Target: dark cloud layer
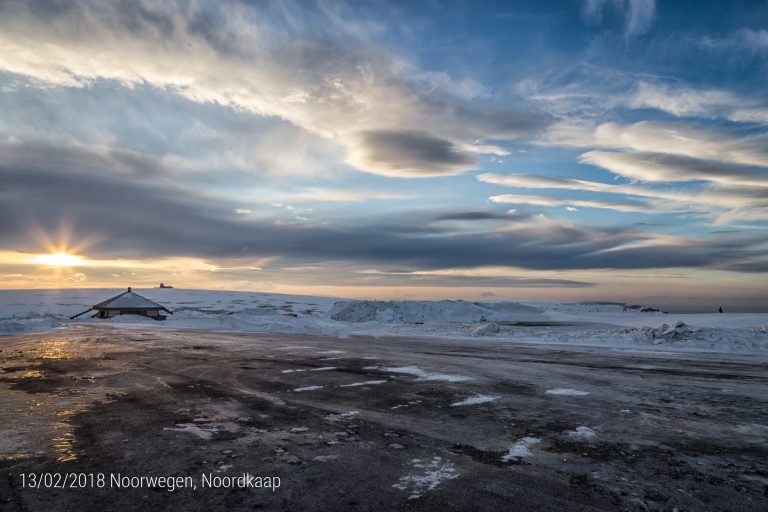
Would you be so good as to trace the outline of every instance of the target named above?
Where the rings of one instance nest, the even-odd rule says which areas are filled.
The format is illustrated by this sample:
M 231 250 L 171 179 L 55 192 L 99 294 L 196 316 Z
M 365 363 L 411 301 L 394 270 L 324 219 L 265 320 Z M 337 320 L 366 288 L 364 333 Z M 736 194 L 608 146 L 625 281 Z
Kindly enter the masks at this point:
M 313 263 L 332 261 L 416 269 L 468 268 L 491 265 L 543 270 L 619 268 L 724 267 L 749 272 L 762 272 L 766 237 L 728 238 L 663 245 L 647 243 L 629 246 L 647 236 L 626 228 L 600 228 L 516 219 L 507 229 L 488 232 L 458 233 L 435 226 L 434 219 L 452 215 L 443 211 L 424 223 L 433 222 L 428 235 L 395 228 L 397 223 L 367 223 L 364 219 L 346 225 L 276 224 L 273 219 L 251 220 L 239 218 L 233 212 L 236 205 L 220 201 L 213 202 L 202 194 L 175 187 L 169 178 L 172 174 L 152 159 L 135 156 L 127 159 L 118 153 L 95 154 L 80 149 L 68 150 L 43 147 L 6 145 L 0 148 L 0 238 L 5 248 L 33 252 L 42 250 L 31 235 L 37 226 L 50 233 L 59 232 L 61 221 L 72 221 L 74 241 L 98 236 L 99 242 L 87 252 L 91 256 L 131 258 L 189 256 L 213 259 L 234 258 L 280 257 L 289 261 Z M 467 217 L 466 212 L 457 212 L 457 217 Z
M 462 151 L 452 142 L 431 135 L 423 131 L 370 130 L 360 133 L 361 147 L 359 161 L 364 165 L 363 169 L 370 168 L 382 174 L 407 177 L 432 176 L 444 174 L 454 174 L 468 170 L 477 161 L 474 157 Z

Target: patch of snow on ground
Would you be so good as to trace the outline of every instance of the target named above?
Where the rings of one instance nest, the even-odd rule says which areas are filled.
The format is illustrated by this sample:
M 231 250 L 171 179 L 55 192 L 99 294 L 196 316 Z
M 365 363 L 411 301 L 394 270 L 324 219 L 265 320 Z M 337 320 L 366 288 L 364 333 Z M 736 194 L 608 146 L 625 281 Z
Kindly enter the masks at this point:
M 486 403 L 493 402 L 499 399 L 499 396 L 485 395 L 480 394 L 471 396 L 461 401 L 451 404 L 452 407 L 461 406 L 472 405 L 476 405 Z
M 408 500 L 414 500 L 419 498 L 424 494 L 436 488 L 445 481 L 457 478 L 459 475 L 453 464 L 444 460 L 440 457 L 434 457 L 427 465 L 423 464 L 419 458 L 412 461 L 413 467 L 418 470 L 400 478 L 398 483 L 392 486 L 409 494 Z
M 324 418 L 327 420 L 333 422 L 347 420 L 359 415 L 359 411 L 354 410 L 344 413 L 326 415 Z
M 501 457 L 501 462 L 508 462 L 518 460 L 532 455 L 530 448 L 536 444 L 540 443 L 540 439 L 533 437 L 524 437 L 511 446 L 507 454 Z
M 551 389 L 546 391 L 546 394 L 568 396 L 584 396 L 589 395 L 589 392 L 583 391 L 567 388 L 557 388 Z
M 336 367 L 319 367 L 321 368 L 301 369 L 294 369 L 282 370 L 281 373 L 297 373 L 301 372 L 320 371 L 324 371 L 335 370 L 338 368 Z
M 417 367 L 398 367 L 394 368 L 382 368 L 383 371 L 394 373 L 399 373 L 412 375 L 418 377 L 417 380 L 424 381 L 439 381 L 458 382 L 462 381 L 473 380 L 472 377 L 457 375 L 452 375 L 428 372 Z
M 293 389 L 294 392 L 299 392 L 312 391 L 324 388 L 326 386 L 322 386 L 314 385 L 313 386 L 309 386 L 298 388 Z
M 181 424 L 178 424 L 175 426 L 180 428 L 165 428 L 162 430 L 171 431 L 176 431 L 181 432 L 188 433 L 197 437 L 204 440 L 210 440 L 213 434 L 219 430 L 216 428 L 212 428 L 204 429 L 195 424 L 189 423 L 185 423 Z
M 375 385 L 382 384 L 388 382 L 385 380 L 368 380 L 370 381 L 359 382 L 348 384 L 341 385 L 338 387 L 355 387 L 371 385 Z
M 566 432 L 566 436 L 573 438 L 588 440 L 596 438 L 597 436 L 596 432 L 592 429 L 586 426 L 578 426 L 575 430 Z
M 493 335 L 499 333 L 500 330 L 499 325 L 493 322 L 488 323 L 483 323 L 474 327 L 470 331 L 470 335 L 478 337 L 487 336 Z
M 406 403 L 396 405 L 391 407 L 390 409 L 392 410 L 396 410 L 402 408 L 407 407 L 421 403 L 421 400 L 417 400 L 413 401 L 410 401 Z

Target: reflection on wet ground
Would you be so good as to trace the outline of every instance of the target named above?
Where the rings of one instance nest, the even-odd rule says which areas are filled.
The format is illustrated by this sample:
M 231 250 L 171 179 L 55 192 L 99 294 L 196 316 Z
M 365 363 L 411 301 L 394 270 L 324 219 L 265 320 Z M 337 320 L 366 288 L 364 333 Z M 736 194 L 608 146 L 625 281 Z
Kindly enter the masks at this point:
M 58 411 L 55 415 L 57 419 L 51 426 L 56 435 L 51 439 L 52 445 L 57 455 L 56 460 L 60 462 L 77 461 L 78 455 L 75 446 L 76 441 L 74 431 L 74 426 L 69 419 L 78 411 L 72 409 Z
M 67 341 L 59 340 L 52 340 L 40 344 L 36 351 L 39 355 L 37 356 L 42 359 L 52 359 L 56 360 L 67 359 L 71 359 L 75 356 L 75 352 L 72 348 L 72 343 Z

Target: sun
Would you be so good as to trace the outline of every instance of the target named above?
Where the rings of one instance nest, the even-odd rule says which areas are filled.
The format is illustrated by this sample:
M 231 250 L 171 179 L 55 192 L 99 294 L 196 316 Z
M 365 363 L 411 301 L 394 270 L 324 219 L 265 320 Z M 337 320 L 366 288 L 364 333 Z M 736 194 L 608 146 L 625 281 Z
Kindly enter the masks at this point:
M 62 252 L 57 252 L 57 253 L 38 255 L 31 261 L 38 264 L 57 267 L 73 267 L 85 265 L 85 260 L 80 257 Z

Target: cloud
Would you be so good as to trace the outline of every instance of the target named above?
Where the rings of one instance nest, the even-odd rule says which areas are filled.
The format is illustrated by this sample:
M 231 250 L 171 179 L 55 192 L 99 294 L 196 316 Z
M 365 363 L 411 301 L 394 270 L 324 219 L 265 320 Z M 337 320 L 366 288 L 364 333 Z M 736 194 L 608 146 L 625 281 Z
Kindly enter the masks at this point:
M 768 187 L 768 179 L 757 173 L 747 171 L 741 166 L 683 156 L 662 153 L 642 152 L 617 152 L 591 151 L 581 155 L 578 161 L 601 167 L 621 176 L 634 180 L 645 182 L 684 182 L 700 180 L 709 181 L 724 184 L 764 187 Z
M 763 186 L 756 186 L 749 184 L 728 183 L 727 176 L 722 183 L 692 185 L 682 188 L 658 187 L 658 182 L 648 186 L 632 184 L 611 184 L 565 177 L 483 173 L 476 177 L 482 182 L 510 187 L 526 189 L 554 189 L 609 194 L 620 198 L 611 202 L 592 199 L 584 201 L 579 205 L 577 200 L 552 198 L 548 196 L 526 196 L 522 195 L 492 196 L 501 198 L 497 202 L 510 202 L 520 204 L 537 204 L 541 206 L 562 206 L 566 205 L 587 207 L 612 208 L 618 211 L 635 211 L 647 213 L 669 213 L 688 214 L 699 212 L 708 215 L 718 223 L 725 224 L 742 221 L 768 220 L 768 194 Z
M 487 211 L 456 211 L 438 215 L 436 215 L 433 220 L 434 222 L 447 221 L 476 221 L 499 220 L 506 221 L 516 218 L 520 218 L 508 213 L 499 213 Z
M 497 273 L 498 269 L 486 270 L 482 269 L 459 270 L 449 269 L 433 271 L 369 271 L 361 272 L 366 285 L 387 286 L 417 286 L 421 287 L 434 286 L 465 287 L 487 287 L 540 288 L 582 288 L 595 286 L 595 283 L 566 279 L 520 277 L 510 276 L 512 269 L 504 273 Z
M 481 173 L 477 177 L 478 181 L 512 187 L 540 189 L 586 190 L 600 192 L 614 192 L 616 185 L 580 179 L 555 176 L 537 175 Z
M 727 130 L 721 130 L 680 123 L 640 122 L 630 125 L 622 125 L 614 123 L 606 123 L 598 126 L 595 132 L 596 145 L 601 146 L 632 149 L 638 151 L 669 153 L 707 160 L 730 162 L 738 164 L 768 167 L 768 155 L 764 149 L 768 141 L 768 134 L 760 133 L 752 135 L 740 136 L 729 134 Z
M 384 200 L 405 199 L 409 196 L 399 193 L 385 192 L 381 192 L 369 190 L 351 190 L 320 188 L 313 188 L 298 193 L 294 195 L 289 196 L 289 201 L 300 202 L 362 202 L 374 200 Z
M 231 214 L 240 205 L 223 201 L 212 202 L 203 193 L 176 186 L 170 179 L 160 187 L 154 177 L 162 178 L 168 172 L 152 158 L 134 160 L 143 169 L 133 168 L 122 174 L 111 171 L 111 165 L 124 166 L 124 161 L 105 153 L 94 156 L 81 149 L 58 148 L 58 159 L 50 159 L 45 149 L 27 145 L 21 148 L 0 145 L 0 238 L 6 248 L 34 253 L 43 249 L 31 234 L 38 230 L 55 235 L 61 229 L 61 218 L 70 221 L 71 241 L 93 240 L 85 255 L 89 257 L 136 259 L 181 257 L 215 261 L 282 261 L 297 264 L 322 264 L 326 262 L 352 262 L 356 264 L 393 265 L 423 270 L 503 265 L 535 270 L 613 268 L 707 267 L 738 261 L 749 262 L 764 254 L 765 239 L 746 239 L 735 245 L 734 239 L 706 242 L 687 240 L 684 244 L 631 247 L 631 243 L 648 239 L 647 235 L 628 228 L 599 228 L 518 215 L 489 231 L 460 232 L 452 229 L 451 223 L 434 222 L 440 217 L 451 216 L 451 212 L 415 213 L 406 212 L 382 221 L 363 217 L 335 224 L 303 223 L 275 224 L 274 219 Z M 154 178 L 136 181 L 132 173 L 142 172 Z M 65 162 L 72 170 L 63 174 L 58 162 Z M 630 247 L 619 251 L 608 250 L 622 247 Z
M 645 80 L 637 83 L 635 90 L 625 101 L 625 105 L 633 109 L 650 108 L 660 110 L 679 117 L 722 118 L 737 122 L 768 124 L 768 108 L 765 103 L 757 100 L 740 97 L 732 92 L 724 90 L 696 88 L 684 85 L 659 82 L 653 82 Z
M 676 155 L 714 162 L 724 162 L 747 166 L 768 167 L 768 154 L 764 151 L 768 142 L 768 133 L 749 131 L 745 133 L 733 129 L 680 122 L 641 121 L 633 124 L 603 123 L 595 127 L 574 125 L 557 125 L 552 127 L 545 139 L 547 143 L 576 147 L 594 147 Z
M 512 139 L 537 133 L 550 121 L 545 115 L 528 110 L 524 101 L 505 97 L 503 104 L 492 96 L 479 107 L 470 100 L 489 95 L 486 87 L 467 77 L 455 77 L 423 70 L 405 58 L 375 44 L 371 35 L 377 33 L 376 23 L 348 13 L 351 7 L 324 5 L 314 9 L 287 2 L 253 5 L 233 1 L 210 3 L 91 2 L 84 0 L 51 11 L 41 2 L 3 2 L 0 6 L 0 69 L 27 77 L 38 86 L 90 87 L 106 81 L 127 88 L 150 86 L 200 104 L 224 106 L 255 116 L 281 119 L 354 155 L 349 161 L 365 165 L 364 170 L 403 177 L 456 173 L 471 167 L 474 157 L 462 148 L 487 138 Z M 414 132 L 394 134 L 406 125 Z M 391 157 L 385 148 L 397 148 Z M 435 163 L 423 160 L 434 155 Z M 476 144 L 476 152 L 487 146 Z M 414 133 L 425 132 L 419 140 Z
M 352 155 L 350 163 L 363 170 L 394 177 L 426 177 L 457 174 L 470 170 L 476 159 L 472 156 L 460 151 L 456 145 L 450 141 L 438 138 L 422 131 L 371 130 L 359 134 L 360 143 Z
M 553 207 L 565 206 L 570 207 L 574 206 L 588 208 L 608 209 L 625 212 L 634 212 L 657 213 L 653 207 L 643 202 L 634 200 L 626 200 L 623 202 L 611 202 L 594 200 L 561 199 L 549 196 L 520 195 L 510 194 L 490 196 L 490 201 L 497 203 L 522 205 L 524 204 L 536 206 Z M 573 212 L 573 207 L 568 209 Z
M 625 26 L 624 28 L 626 36 L 632 36 L 641 35 L 649 31 L 656 14 L 655 0 L 584 0 L 583 9 L 584 15 L 588 21 L 599 23 L 603 20 L 604 11 L 611 8 L 623 13 Z
M 336 168 L 345 155 L 343 147 L 277 117 L 264 117 L 210 103 L 204 104 L 184 98 L 173 92 L 146 85 L 135 86 L 129 89 L 108 81 L 100 81 L 81 88 L 44 87 L 27 78 L 0 72 L 0 140 L 47 142 L 51 145 L 76 145 L 86 147 L 116 147 L 161 158 L 167 165 L 181 169 L 193 180 L 196 173 L 226 172 L 261 177 L 274 181 L 299 177 L 308 178 L 321 174 L 327 179 L 341 174 Z

